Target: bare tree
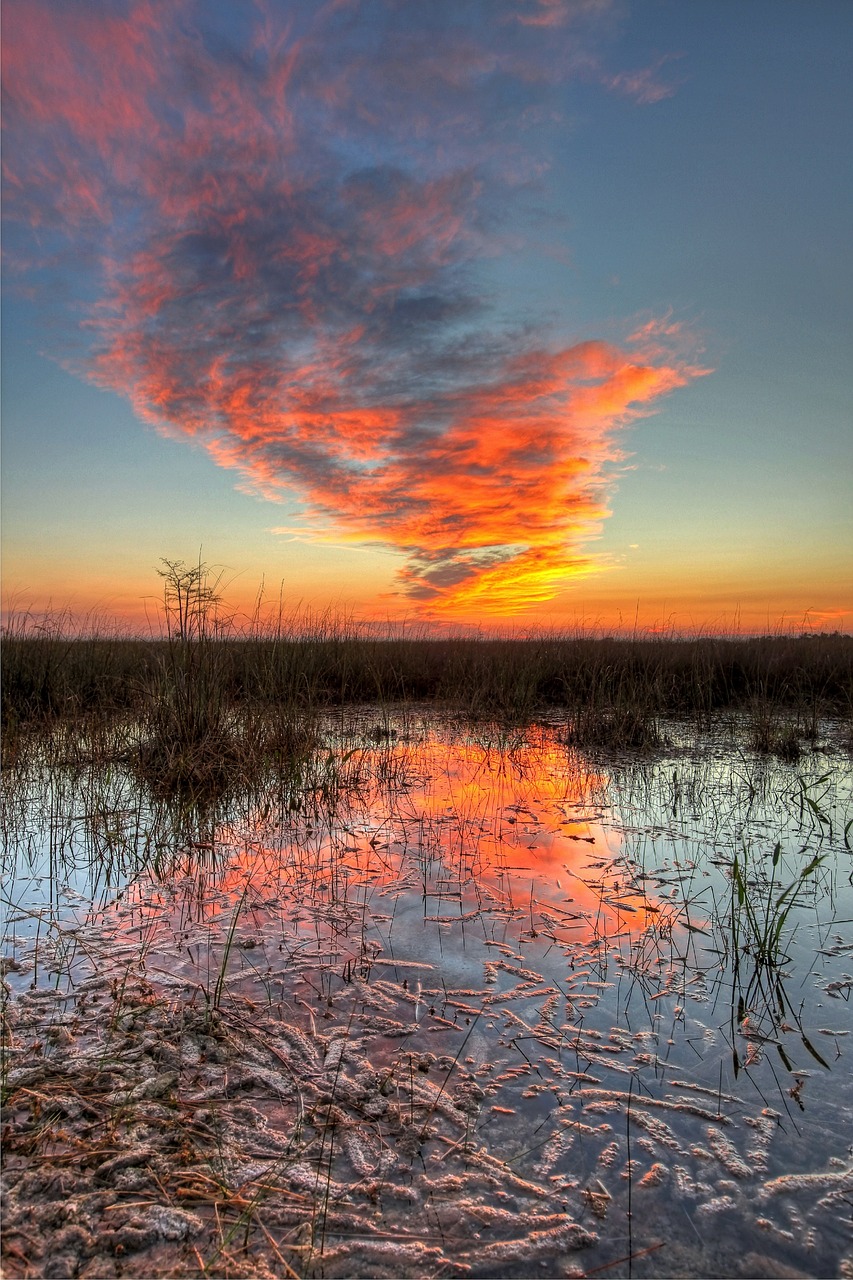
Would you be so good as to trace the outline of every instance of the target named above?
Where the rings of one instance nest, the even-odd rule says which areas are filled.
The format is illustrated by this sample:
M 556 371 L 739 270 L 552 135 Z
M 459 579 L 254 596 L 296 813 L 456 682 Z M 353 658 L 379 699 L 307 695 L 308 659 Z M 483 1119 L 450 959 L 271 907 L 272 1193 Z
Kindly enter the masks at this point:
M 197 565 L 187 565 L 186 561 L 161 558 L 161 564 L 165 567 L 157 569 L 159 576 L 164 579 L 164 605 L 170 638 L 176 639 L 185 644 L 195 640 L 204 639 L 217 629 L 217 608 L 221 601 L 219 590 L 222 574 L 213 575 L 212 570 L 199 558 Z

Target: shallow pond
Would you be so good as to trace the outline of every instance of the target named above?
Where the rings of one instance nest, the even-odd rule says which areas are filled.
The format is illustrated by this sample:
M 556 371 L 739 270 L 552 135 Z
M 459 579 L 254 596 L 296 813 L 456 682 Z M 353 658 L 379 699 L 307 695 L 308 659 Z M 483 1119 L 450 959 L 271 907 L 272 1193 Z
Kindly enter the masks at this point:
M 848 758 L 827 745 L 795 766 L 756 758 L 721 739 L 673 746 L 649 760 L 591 758 L 565 745 L 556 727 L 476 731 L 412 715 L 331 725 L 312 778 L 230 801 L 202 814 L 147 801 L 122 770 L 34 773 L 5 798 L 5 975 L 11 1073 L 26 1071 L 35 1034 L 46 1063 L 136 1056 L 151 1081 L 168 1059 L 181 1115 L 216 1133 L 217 1176 L 223 1186 L 255 1189 L 264 1230 L 288 1267 L 318 1275 L 853 1275 L 853 1087 L 850 1070 L 853 974 L 853 792 Z

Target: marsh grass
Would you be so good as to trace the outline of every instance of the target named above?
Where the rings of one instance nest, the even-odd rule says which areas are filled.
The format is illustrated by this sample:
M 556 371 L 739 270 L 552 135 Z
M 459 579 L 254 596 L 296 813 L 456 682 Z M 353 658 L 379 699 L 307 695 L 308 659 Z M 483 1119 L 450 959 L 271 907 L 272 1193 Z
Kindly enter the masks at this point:
M 757 969 L 772 973 L 780 968 L 788 958 L 782 947 L 784 930 L 791 911 L 817 869 L 825 860 L 826 854 L 815 855 L 781 891 L 776 879 L 781 853 L 781 844 L 777 842 L 771 854 L 771 873 L 765 884 L 757 883 L 750 874 L 747 848 L 734 858 L 731 872 L 733 889 L 731 927 L 734 953 L 750 955 Z
M 764 698 L 754 699 L 747 710 L 748 724 L 748 742 L 752 750 L 760 754 L 774 755 L 789 763 L 795 763 L 803 756 L 805 742 L 813 742 L 817 736 L 817 726 L 810 723 L 806 726 L 797 721 L 796 709 L 774 705 Z
M 68 618 L 12 617 L 3 633 L 3 762 L 10 769 L 36 738 L 64 733 L 65 753 L 105 760 L 135 758 L 138 769 L 159 792 L 213 793 L 274 763 L 282 765 L 311 753 L 318 715 L 327 708 L 370 704 L 387 710 L 416 702 L 453 710 L 470 721 L 495 720 L 521 725 L 540 714 L 562 717 L 570 743 L 604 749 L 649 750 L 661 744 L 663 718 L 680 717 L 700 728 L 724 719 L 746 726 L 750 749 L 792 761 L 816 742 L 822 717 L 831 716 L 853 724 L 853 638 L 842 634 L 748 638 L 592 638 L 581 634 L 510 639 L 440 639 L 372 633 L 344 619 L 285 617 L 242 624 L 222 608 L 217 579 L 203 563 L 164 562 L 164 633 L 158 638 L 136 640 L 102 628 L 75 632 Z
M 731 897 L 727 933 L 721 917 L 717 923 L 726 953 L 731 948 L 732 999 L 731 1004 L 732 1060 L 735 1078 L 743 1067 L 735 1039 L 738 1033 L 746 1038 L 748 1049 L 746 1064 L 760 1053 L 762 1044 L 775 1045 L 786 1071 L 795 1071 L 782 1042 L 782 1032 L 795 1031 L 809 1056 L 827 1071 L 830 1065 L 813 1044 L 803 1025 L 803 1005 L 797 1007 L 787 993 L 787 967 L 791 959 L 789 948 L 796 928 L 788 923 L 793 914 L 822 892 L 817 873 L 830 856 L 828 851 L 818 851 L 825 838 L 832 840 L 832 821 L 824 806 L 831 774 L 825 774 L 811 781 L 798 775 L 795 789 L 783 798 L 784 803 L 799 812 L 799 831 L 808 836 L 798 855 L 811 854 L 790 879 L 782 877 L 783 844 L 778 840 L 768 855 L 760 856 L 745 843 L 732 860 L 730 871 Z M 800 1104 L 797 1088 L 787 1091 Z
M 566 739 L 569 745 L 587 748 L 614 749 L 625 751 L 644 752 L 661 746 L 663 740 L 659 725 L 659 717 L 653 708 L 641 703 L 634 705 L 627 698 L 621 705 L 600 707 L 593 704 L 580 708 L 569 716 Z

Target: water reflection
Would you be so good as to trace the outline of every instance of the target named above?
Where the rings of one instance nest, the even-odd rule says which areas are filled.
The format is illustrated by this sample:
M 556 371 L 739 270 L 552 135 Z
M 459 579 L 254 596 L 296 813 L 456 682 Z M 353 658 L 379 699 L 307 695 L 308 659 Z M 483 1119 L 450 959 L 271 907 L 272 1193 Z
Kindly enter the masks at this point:
M 510 743 L 485 741 L 447 727 L 410 723 L 379 739 L 357 725 L 330 741 L 326 782 L 246 797 L 226 809 L 176 813 L 142 800 L 114 777 L 99 797 L 44 778 L 15 820 L 21 850 L 7 950 L 20 967 L 6 977 L 24 995 L 30 982 L 82 987 L 93 975 L 116 980 L 130 971 L 178 1008 L 239 1020 L 258 1083 L 270 1071 L 269 1044 L 312 1096 L 330 1089 L 347 1139 L 329 1167 L 344 1206 L 363 1182 L 384 1187 L 383 1223 L 406 1233 L 402 1189 L 442 1227 L 443 1267 L 463 1263 L 475 1274 L 524 1274 L 532 1256 L 573 1275 L 566 1250 L 582 1243 L 590 1250 L 576 1275 L 633 1254 L 634 1273 L 729 1274 L 769 1274 L 783 1266 L 834 1275 L 848 1250 L 842 1221 L 853 1186 L 848 1149 L 853 1108 L 845 1056 L 851 1030 L 849 854 L 843 836 L 850 799 L 850 775 L 839 767 L 823 777 L 819 818 L 796 797 L 822 780 L 714 748 L 646 763 L 594 764 L 541 727 Z M 376 1239 L 346 1253 L 343 1209 L 329 1270 L 376 1266 Z M 266 1098 L 262 1110 L 270 1128 L 293 1126 L 293 1108 Z M 58 881 L 83 870 L 76 909 L 55 898 Z M 417 1178 L 394 1143 L 421 1137 Z M 386 1125 L 390 1097 L 397 1108 L 393 1141 Z M 85 897 L 85 884 L 100 886 L 96 911 Z M 107 895 L 104 887 L 105 841 L 111 857 Z M 39 879 L 54 896 L 37 902 Z M 485 1251 L 469 1249 L 475 1229 Z
M 419 737 L 362 750 L 355 783 L 332 812 L 294 812 L 259 801 L 244 817 L 197 834 L 153 883 L 143 878 L 125 893 L 115 915 L 147 935 L 147 968 L 184 975 L 222 963 L 221 948 L 236 919 L 228 967 L 254 976 L 264 962 L 272 973 L 279 961 L 320 964 L 343 976 L 394 960 L 395 970 L 425 954 L 447 971 L 477 963 L 466 956 L 476 940 L 515 955 L 525 943 L 540 938 L 556 946 L 629 938 L 650 929 L 666 934 L 674 914 L 628 873 L 622 861 L 623 834 L 603 824 L 606 778 L 542 730 L 508 751 L 429 730 Z M 459 948 L 462 962 L 446 953 Z

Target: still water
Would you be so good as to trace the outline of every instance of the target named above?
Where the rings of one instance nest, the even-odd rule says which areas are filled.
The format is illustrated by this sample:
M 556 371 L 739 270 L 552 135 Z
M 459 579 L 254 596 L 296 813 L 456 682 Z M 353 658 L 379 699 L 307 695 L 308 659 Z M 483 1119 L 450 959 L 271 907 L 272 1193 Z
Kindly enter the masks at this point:
M 188 1038 L 181 1086 L 187 1107 L 221 1102 L 227 1122 L 219 1144 L 223 1175 L 247 1187 L 276 1169 L 277 1186 L 313 1199 L 313 1263 L 317 1275 L 853 1275 L 853 1078 L 851 1074 L 853 963 L 853 790 L 848 758 L 828 744 L 795 766 L 758 759 L 726 739 L 674 744 L 649 760 L 591 758 L 563 744 L 558 728 L 540 724 L 522 733 L 460 727 L 409 714 L 331 724 L 313 776 L 198 812 L 156 804 L 122 771 L 35 774 L 4 800 L 4 947 L 8 1004 L 44 1009 L 111 983 L 142 982 L 150 1000 L 201 1013 L 229 1028 L 218 1067 Z M 237 1079 L 242 1101 L 228 1110 Z

